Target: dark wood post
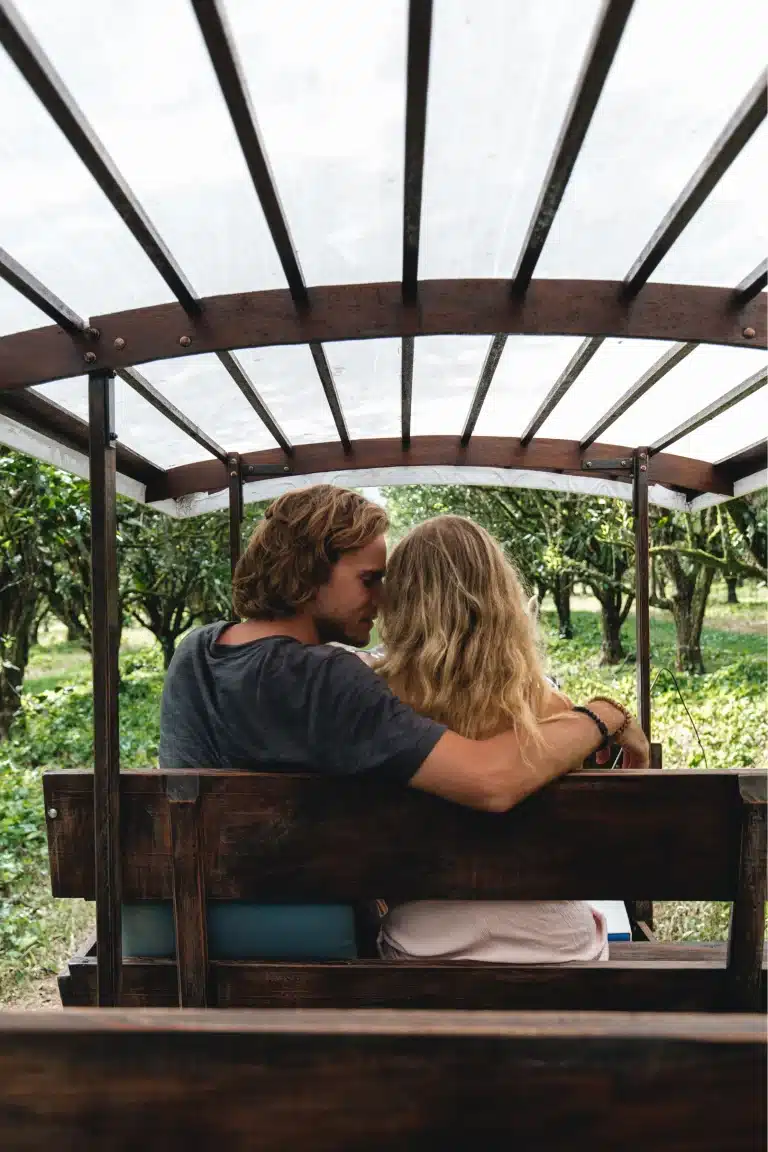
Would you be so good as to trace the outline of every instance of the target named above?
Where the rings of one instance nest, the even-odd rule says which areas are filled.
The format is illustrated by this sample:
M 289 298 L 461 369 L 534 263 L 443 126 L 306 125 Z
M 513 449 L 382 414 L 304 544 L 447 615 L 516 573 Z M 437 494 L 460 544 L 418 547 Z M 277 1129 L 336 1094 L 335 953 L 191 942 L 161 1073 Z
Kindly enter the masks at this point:
M 174 919 L 178 978 L 179 1006 L 200 1008 L 207 1007 L 207 981 L 208 971 L 206 905 L 204 885 L 200 820 L 200 777 L 192 773 L 170 773 L 165 784 L 169 804 L 172 850 Z
M 121 965 L 121 891 L 119 786 L 118 650 L 120 633 L 116 537 L 116 459 L 114 421 L 114 376 L 109 370 L 89 373 L 89 430 L 91 537 L 92 651 L 94 727 L 94 810 L 98 1004 L 103 1007 L 114 1006 L 120 1003 Z
M 229 502 L 229 537 L 231 572 L 233 577 L 242 549 L 243 489 L 241 470 L 241 462 L 239 454 L 234 453 L 229 455 L 227 459 Z
M 731 910 L 726 978 L 726 1002 L 724 1006 L 729 1011 L 760 1012 L 760 989 L 765 926 L 766 876 L 766 777 L 752 779 L 740 778 L 741 820 L 737 892 Z

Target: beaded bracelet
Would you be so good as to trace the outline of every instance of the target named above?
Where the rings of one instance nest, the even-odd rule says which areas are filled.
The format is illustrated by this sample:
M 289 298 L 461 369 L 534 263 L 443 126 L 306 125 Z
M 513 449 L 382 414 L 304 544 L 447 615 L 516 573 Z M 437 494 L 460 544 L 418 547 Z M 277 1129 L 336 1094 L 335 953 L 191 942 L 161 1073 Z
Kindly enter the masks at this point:
M 600 751 L 609 745 L 611 737 L 607 727 L 598 715 L 587 707 L 583 706 L 574 706 L 573 711 L 587 715 L 596 725 L 601 733 L 602 739 L 596 751 Z
M 618 737 L 622 735 L 631 722 L 632 717 L 628 710 L 620 703 L 610 698 L 603 696 L 597 696 L 591 698 L 590 702 L 602 702 L 607 703 L 613 707 L 622 714 L 624 718 L 622 723 L 619 728 L 615 731 L 611 739 L 615 741 Z

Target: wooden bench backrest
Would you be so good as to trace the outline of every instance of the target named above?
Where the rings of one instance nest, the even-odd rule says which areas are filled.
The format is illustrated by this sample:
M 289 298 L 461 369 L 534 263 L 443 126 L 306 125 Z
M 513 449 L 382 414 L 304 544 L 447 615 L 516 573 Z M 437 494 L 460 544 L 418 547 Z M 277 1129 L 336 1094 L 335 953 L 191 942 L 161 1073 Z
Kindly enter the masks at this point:
M 259 773 L 126 773 L 121 776 L 120 809 L 123 900 L 174 900 L 181 1004 L 192 1006 L 206 1004 L 207 945 L 205 899 L 275 902 L 357 902 L 383 896 L 392 903 L 416 899 L 623 899 L 643 893 L 657 899 L 733 901 L 727 1004 L 752 1009 L 759 1004 L 765 889 L 765 778 L 761 773 L 652 772 L 584 772 L 561 779 L 504 815 L 480 814 L 411 790 L 380 787 L 359 779 L 338 780 Z M 44 776 L 53 896 L 94 898 L 93 774 L 61 771 Z
M 623 899 L 643 891 L 655 899 L 733 900 L 738 889 L 741 825 L 749 799 L 764 780 L 759 773 L 656 772 L 638 773 L 584 772 L 559 780 L 505 815 L 482 814 L 409 790 L 376 787 L 364 781 L 254 773 L 124 773 L 120 778 L 122 894 L 126 902 L 173 898 L 172 824 L 184 806 L 194 809 L 206 896 L 218 900 L 351 902 L 384 896 L 394 901 L 425 898 L 546 899 L 584 898 Z M 44 776 L 53 896 L 94 898 L 93 776 L 84 772 L 51 772 Z
M 81 1152 L 125 1152 L 217 1147 L 233 1152 L 330 1152 L 436 1148 L 499 1150 L 582 1148 L 597 1152 L 626 1148 L 743 1152 L 761 1147 L 765 1134 L 766 1047 L 764 1021 L 760 1017 L 507 1013 L 307 1012 L 209 1013 L 86 1011 L 78 1013 L 0 1015 L 0 1147 L 29 1149 L 77 1148 Z

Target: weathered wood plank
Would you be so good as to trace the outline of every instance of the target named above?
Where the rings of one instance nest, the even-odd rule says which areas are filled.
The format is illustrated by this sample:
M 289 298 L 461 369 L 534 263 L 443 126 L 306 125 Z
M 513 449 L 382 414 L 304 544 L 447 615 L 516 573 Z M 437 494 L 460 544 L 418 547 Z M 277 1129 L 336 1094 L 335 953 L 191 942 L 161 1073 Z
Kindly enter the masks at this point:
M 752 1017 L 618 1016 L 478 1013 L 162 1013 L 69 1013 L 0 1016 L 0 1146 L 11 1148 L 73 1148 L 115 1152 L 224 1147 L 230 1152 L 248 1149 L 313 1152 L 428 1148 L 528 1150 L 568 1146 L 708 1152 L 745 1152 L 759 1147 L 765 1133 L 765 1021 Z M 653 1101 L 638 1124 L 637 1100 Z
M 421 898 L 568 899 L 597 891 L 603 899 L 621 899 L 634 892 L 649 892 L 654 899 L 733 899 L 737 890 L 739 854 L 740 772 L 582 772 L 559 780 L 503 816 L 473 812 L 419 793 L 353 779 L 338 780 L 259 773 L 208 773 L 200 776 L 205 891 L 209 900 L 362 901 L 381 894 L 392 902 Z M 171 842 L 163 773 L 123 773 L 121 791 L 124 899 L 131 900 L 172 898 Z M 93 894 L 91 775 L 66 772 L 45 774 L 46 808 L 56 808 L 57 819 L 48 823 L 53 895 L 90 898 Z

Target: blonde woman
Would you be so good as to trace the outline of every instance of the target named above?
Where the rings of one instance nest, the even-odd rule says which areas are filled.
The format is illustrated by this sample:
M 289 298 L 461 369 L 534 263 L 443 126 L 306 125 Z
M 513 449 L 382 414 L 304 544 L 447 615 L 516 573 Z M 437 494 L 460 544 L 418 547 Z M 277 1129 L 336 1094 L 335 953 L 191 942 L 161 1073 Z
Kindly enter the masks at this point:
M 384 654 L 373 664 L 397 696 L 420 713 L 471 739 L 485 739 L 513 729 L 522 742 L 535 749 L 541 738 L 540 722 L 573 706 L 546 681 L 537 642 L 536 626 L 516 571 L 491 535 L 469 519 L 447 514 L 428 521 L 413 529 L 394 549 L 387 566 L 386 591 L 379 621 Z M 547 902 L 422 901 L 393 908 L 384 921 L 379 943 L 383 957 L 395 959 L 448 959 L 516 963 L 563 963 L 608 958 L 607 929 L 604 917 L 584 902 Z

